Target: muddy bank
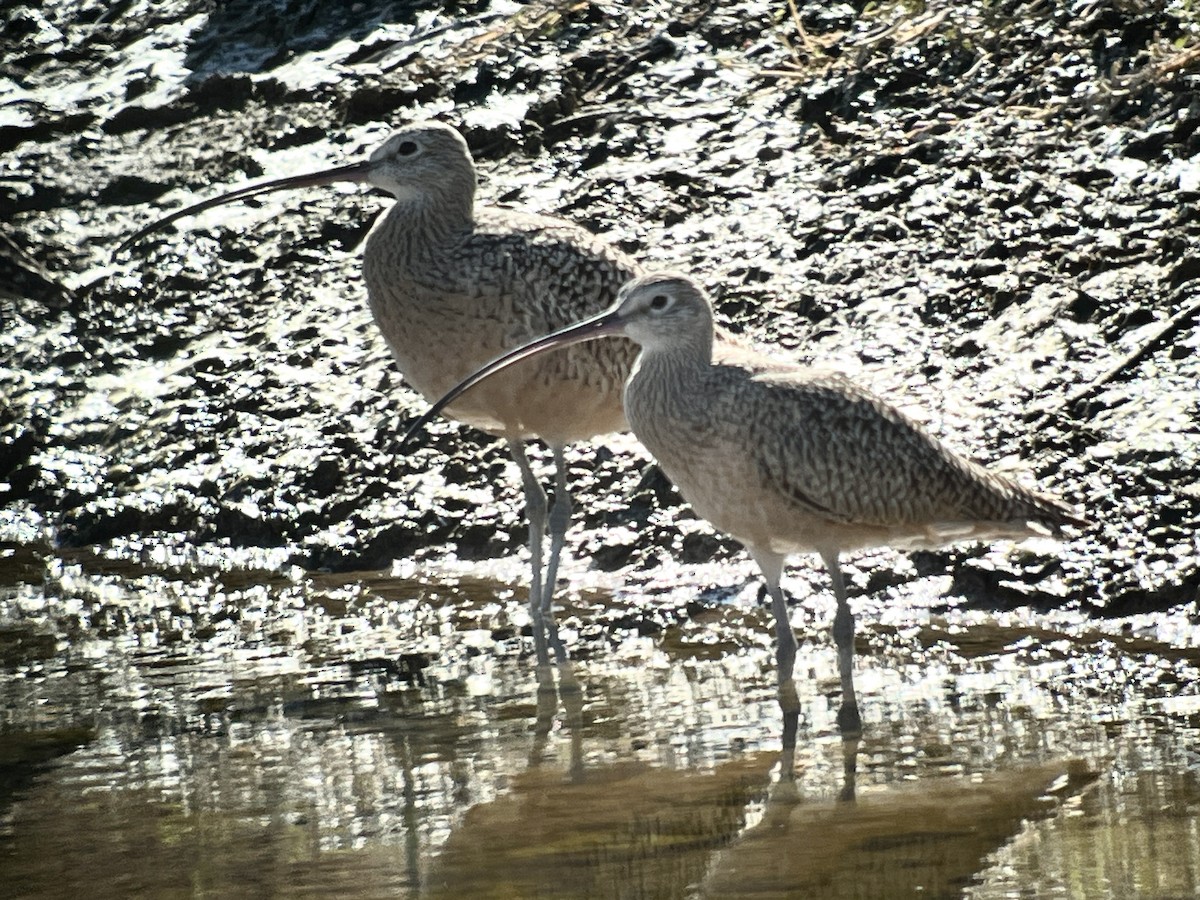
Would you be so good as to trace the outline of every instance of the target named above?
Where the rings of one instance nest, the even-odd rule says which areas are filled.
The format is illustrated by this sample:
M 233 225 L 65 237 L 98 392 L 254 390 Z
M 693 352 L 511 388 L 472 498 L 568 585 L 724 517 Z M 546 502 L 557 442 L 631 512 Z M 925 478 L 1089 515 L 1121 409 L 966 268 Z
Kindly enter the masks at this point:
M 481 200 L 566 216 L 602 233 L 647 262 L 698 272 L 731 326 L 785 353 L 846 368 L 979 459 L 1019 471 L 1085 508 L 1096 527 L 1058 549 L 968 549 L 917 556 L 914 571 L 950 571 L 952 598 L 989 607 L 1071 605 L 1089 613 L 1124 615 L 1194 602 L 1200 588 L 1197 310 L 1200 233 L 1200 58 L 1195 17 L 1167 4 L 933 4 L 912 8 L 800 5 L 801 28 L 781 4 L 615 6 L 462 4 L 448 13 L 407 3 L 375 3 L 353 15 L 305 1 L 254 5 L 280 32 L 235 3 L 217 14 L 194 2 L 119 7 L 81 0 L 48 10 L 18 4 L 4 14 L 6 104 L 1 122 L 4 291 L 0 291 L 0 526 L 7 541 L 100 547 L 136 560 L 160 544 L 271 548 L 304 569 L 371 569 L 406 560 L 508 558 L 525 540 L 517 482 L 506 456 L 488 436 L 443 423 L 420 450 L 398 455 L 395 438 L 423 401 L 402 384 L 366 312 L 357 248 L 385 198 L 315 189 L 208 214 L 113 261 L 114 246 L 158 212 L 243 182 L 360 158 L 397 122 L 437 116 L 462 127 L 481 165 Z M 629 439 L 574 448 L 580 525 L 571 533 L 571 553 L 636 580 L 672 555 L 699 564 L 737 552 L 697 523 Z M 911 576 L 864 567 L 857 590 Z
M 53 6 L 10 2 L 0 20 L 0 488 L 0 895 L 258 894 L 426 897 L 474 892 L 665 897 L 809 892 L 989 897 L 1196 896 L 1200 650 L 1197 591 L 1200 173 L 1200 22 L 1184 3 L 804 4 L 749 2 L 715 5 L 328 3 L 69 0 Z M 430 116 L 461 127 L 479 161 L 482 200 L 574 218 L 651 264 L 691 269 L 711 289 L 726 324 L 782 353 L 842 368 L 913 412 L 954 446 L 1082 505 L 1095 525 L 1068 542 L 861 555 L 845 566 L 859 626 L 855 679 L 867 729 L 861 743 L 841 740 L 827 575 L 803 558 L 790 571 L 800 711 L 792 781 L 784 777 L 772 636 L 755 566 L 693 515 L 628 435 L 571 449 L 577 504 L 558 616 L 574 665 L 543 691 L 530 667 L 521 491 L 507 454 L 489 437 L 443 421 L 420 448 L 399 454 L 397 436 L 425 403 L 400 380 L 366 311 L 358 247 L 387 198 L 335 189 L 276 195 L 204 215 L 113 259 L 116 244 L 161 212 L 248 182 L 360 159 L 397 124 Z

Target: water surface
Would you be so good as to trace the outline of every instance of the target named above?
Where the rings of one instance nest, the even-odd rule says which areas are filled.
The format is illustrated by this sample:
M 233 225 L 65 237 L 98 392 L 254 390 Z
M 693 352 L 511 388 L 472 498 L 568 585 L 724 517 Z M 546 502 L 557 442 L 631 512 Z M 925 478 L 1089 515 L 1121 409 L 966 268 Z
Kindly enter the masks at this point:
M 860 596 L 860 700 L 868 730 L 861 742 L 844 743 L 836 733 L 836 658 L 825 627 L 830 611 L 818 595 L 793 617 L 802 643 L 796 670 L 801 707 L 793 780 L 780 777 L 781 718 L 774 692 L 768 620 L 746 566 L 694 567 L 633 585 L 576 570 L 563 620 L 579 657 L 570 670 L 536 675 L 524 637 L 519 563 L 457 563 L 337 576 L 280 569 L 268 554 L 152 546 L 56 554 L 43 545 L 4 544 L 0 613 L 0 894 L 13 897 L 246 896 L 441 897 L 1189 897 L 1200 891 L 1197 629 L 1183 611 L 1149 621 L 1085 622 L 1070 613 L 988 613 L 944 606 L 935 577 Z M 690 592 L 702 576 L 728 586 L 661 631 L 622 625 L 630 609 Z

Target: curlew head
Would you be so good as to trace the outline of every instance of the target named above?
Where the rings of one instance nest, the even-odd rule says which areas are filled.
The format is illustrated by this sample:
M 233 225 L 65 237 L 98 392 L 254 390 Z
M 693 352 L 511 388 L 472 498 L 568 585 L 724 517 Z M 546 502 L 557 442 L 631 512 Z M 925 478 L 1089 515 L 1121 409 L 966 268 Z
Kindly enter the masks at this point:
M 382 189 L 401 201 L 425 201 L 440 208 L 464 208 L 468 216 L 473 205 L 476 182 L 474 164 L 465 140 L 452 126 L 436 122 L 427 122 L 404 127 L 394 132 L 363 162 L 269 181 L 239 189 L 178 210 L 149 224 L 125 240 L 117 249 L 118 253 L 128 249 L 144 237 L 183 217 L 190 216 L 218 206 L 271 192 L 332 184 L 339 182 L 365 184 Z
M 644 352 L 692 347 L 705 358 L 711 354 L 713 335 L 712 311 L 708 299 L 697 284 L 685 276 L 669 273 L 652 273 L 630 281 L 621 290 L 615 303 L 607 310 L 573 326 L 568 327 L 509 351 L 476 371 L 450 390 L 411 425 L 400 442 L 402 448 L 443 410 L 463 394 L 487 378 L 525 359 L 563 347 L 612 335 L 624 335 L 642 346 Z
M 474 163 L 466 141 L 456 129 L 443 123 L 428 122 L 399 129 L 391 134 L 370 156 L 365 166 L 367 170 L 366 182 L 387 192 L 398 199 L 427 196 L 445 204 L 463 197 L 473 200 L 476 183 Z
M 622 324 L 620 332 L 648 350 L 668 349 L 698 345 L 712 345 L 713 315 L 710 303 L 702 289 L 695 281 L 683 275 L 661 272 L 646 275 L 633 280 L 624 285 L 611 312 Z

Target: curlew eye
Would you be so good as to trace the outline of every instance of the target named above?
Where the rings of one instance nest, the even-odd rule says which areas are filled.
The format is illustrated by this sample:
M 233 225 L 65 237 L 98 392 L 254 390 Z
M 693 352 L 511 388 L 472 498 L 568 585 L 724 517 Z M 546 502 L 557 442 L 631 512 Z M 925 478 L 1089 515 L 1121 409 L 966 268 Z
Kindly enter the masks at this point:
M 648 307 L 653 311 L 660 312 L 667 309 L 671 302 L 670 297 L 665 294 L 658 294 L 653 296 Z
M 418 148 L 417 144 L 412 141 L 403 141 L 398 146 L 396 151 L 398 156 L 412 156 L 417 152 Z

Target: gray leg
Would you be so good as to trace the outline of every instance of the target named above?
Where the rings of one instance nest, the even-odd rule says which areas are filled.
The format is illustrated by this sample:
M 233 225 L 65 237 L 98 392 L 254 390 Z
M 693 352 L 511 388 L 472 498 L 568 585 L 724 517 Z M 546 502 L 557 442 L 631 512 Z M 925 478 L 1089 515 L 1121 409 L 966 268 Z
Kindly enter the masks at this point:
M 837 646 L 842 693 L 842 703 L 838 716 L 839 728 L 844 738 L 853 738 L 862 734 L 862 725 L 853 683 L 854 637 L 855 626 L 852 612 L 847 601 L 843 576 L 841 572 L 837 553 L 823 553 L 822 557 L 830 573 L 837 605 L 833 628 L 833 635 Z
M 552 449 L 555 466 L 555 485 L 554 502 L 549 514 L 550 547 L 544 582 L 542 586 L 541 607 L 542 618 L 557 662 L 561 664 L 566 662 L 566 652 L 559 636 L 553 609 L 553 599 L 556 587 L 557 572 L 572 512 L 572 506 L 567 484 L 566 465 L 562 445 L 555 445 Z
M 772 609 L 775 620 L 777 643 L 778 684 L 782 687 L 791 683 L 797 649 L 797 643 L 790 624 L 786 602 L 781 589 L 780 583 L 785 559 L 782 555 L 756 548 L 750 548 L 752 554 L 763 572 L 772 602 Z
M 508 444 L 513 458 L 521 472 L 526 498 L 526 512 L 529 523 L 529 544 L 532 572 L 529 593 L 529 605 L 538 667 L 549 667 L 549 659 L 541 604 L 542 586 L 541 582 L 543 538 L 545 533 L 547 502 L 546 496 L 528 461 L 523 444 L 518 438 L 508 438 Z
M 795 750 L 797 736 L 800 704 L 793 680 L 793 675 L 797 646 L 781 584 L 781 580 L 785 557 L 766 550 L 749 548 L 763 573 L 771 600 L 776 629 L 777 649 L 778 698 L 783 718 L 782 742 L 780 760 L 780 782 L 788 782 L 794 780 Z
M 856 802 L 856 778 L 857 760 L 860 744 L 860 737 L 846 736 L 843 740 L 843 783 L 839 795 L 840 802 L 852 803 Z
M 795 780 L 795 753 L 797 741 L 800 705 L 794 682 L 790 680 L 779 685 L 779 701 L 782 713 L 782 729 L 780 763 L 780 781 Z

